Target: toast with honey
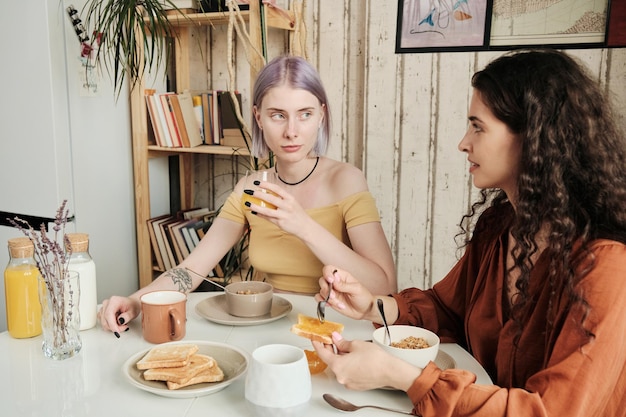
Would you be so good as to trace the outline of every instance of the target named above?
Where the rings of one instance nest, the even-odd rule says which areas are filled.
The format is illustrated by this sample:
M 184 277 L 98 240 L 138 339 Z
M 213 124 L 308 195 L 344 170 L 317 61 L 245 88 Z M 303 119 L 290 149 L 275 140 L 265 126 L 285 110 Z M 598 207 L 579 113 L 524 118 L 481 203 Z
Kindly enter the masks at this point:
M 194 344 L 167 344 L 165 345 L 158 345 L 153 348 L 141 359 L 136 364 L 137 369 L 142 370 L 153 368 L 172 368 L 181 367 L 187 365 L 191 356 L 199 350 L 198 346 Z
M 343 324 L 326 320 L 322 323 L 318 318 L 308 316 L 298 313 L 298 322 L 291 327 L 291 332 L 299 336 L 307 338 L 314 341 L 318 341 L 327 344 L 332 344 L 332 338 L 331 336 L 334 331 L 341 333 L 344 328 Z

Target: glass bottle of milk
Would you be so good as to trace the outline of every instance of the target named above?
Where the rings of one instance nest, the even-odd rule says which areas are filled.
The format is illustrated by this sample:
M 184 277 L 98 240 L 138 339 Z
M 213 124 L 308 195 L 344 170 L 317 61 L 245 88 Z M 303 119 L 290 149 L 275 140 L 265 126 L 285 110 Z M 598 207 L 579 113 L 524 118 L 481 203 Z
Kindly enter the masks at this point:
M 97 296 L 96 273 L 95 263 L 89 253 L 89 235 L 85 233 L 66 233 L 69 243 L 71 252 L 68 268 L 71 271 L 75 271 L 79 272 L 80 290 L 79 306 L 80 320 L 80 330 L 84 330 L 89 329 L 95 326 L 97 318 Z

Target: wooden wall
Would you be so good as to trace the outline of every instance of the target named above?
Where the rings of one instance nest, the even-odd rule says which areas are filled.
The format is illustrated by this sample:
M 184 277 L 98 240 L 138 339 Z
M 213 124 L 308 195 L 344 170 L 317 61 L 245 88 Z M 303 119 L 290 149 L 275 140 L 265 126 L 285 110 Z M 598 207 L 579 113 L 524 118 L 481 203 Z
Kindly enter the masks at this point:
M 467 110 L 471 95 L 470 76 L 498 54 L 494 52 L 475 52 L 394 54 L 398 0 L 306 0 L 304 13 L 306 30 L 307 58 L 318 68 L 329 94 L 334 132 L 329 156 L 350 162 L 363 169 L 379 206 L 384 228 L 396 259 L 400 289 L 412 286 L 427 288 L 445 275 L 459 255 L 454 239 L 460 219 L 467 209 L 474 193 L 465 155 L 456 148 L 466 129 Z M 626 130 L 626 48 L 570 50 L 572 54 L 583 60 L 616 100 L 620 125 Z M 225 29 L 216 28 L 202 41 L 212 46 L 210 56 L 200 62 L 207 70 L 199 73 L 198 87 L 226 88 L 227 72 L 224 43 Z M 237 87 L 243 94 L 245 115 L 249 121 L 249 79 L 242 42 L 238 40 L 236 50 L 239 63 L 236 67 Z M 277 56 L 289 44 L 282 33 L 270 29 L 269 57 Z M 204 168 L 214 174 L 234 169 L 226 160 L 222 166 L 213 163 Z M 205 184 L 200 188 L 199 198 L 206 198 L 211 188 Z M 231 179 L 224 179 L 217 187 L 231 187 Z M 215 202 L 219 205 L 225 196 L 223 191 Z M 287 0 L 277 2 L 287 7 Z

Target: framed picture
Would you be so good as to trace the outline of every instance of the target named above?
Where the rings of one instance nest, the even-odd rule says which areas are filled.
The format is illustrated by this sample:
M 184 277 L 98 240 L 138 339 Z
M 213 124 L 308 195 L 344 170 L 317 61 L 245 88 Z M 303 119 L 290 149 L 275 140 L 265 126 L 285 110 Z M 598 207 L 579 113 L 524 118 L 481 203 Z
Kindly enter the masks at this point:
M 565 48 L 596 47 L 605 46 L 606 38 L 607 19 L 609 8 L 609 0 L 555 0 L 493 0 L 489 45 L 491 49 L 509 49 L 514 47 L 531 46 L 545 46 Z
M 626 46 L 626 2 L 615 0 L 610 3 L 608 24 L 607 27 L 607 47 L 622 47 Z
M 492 0 L 399 0 L 396 36 L 396 53 L 482 50 L 486 49 L 489 36 L 488 30 L 490 23 Z

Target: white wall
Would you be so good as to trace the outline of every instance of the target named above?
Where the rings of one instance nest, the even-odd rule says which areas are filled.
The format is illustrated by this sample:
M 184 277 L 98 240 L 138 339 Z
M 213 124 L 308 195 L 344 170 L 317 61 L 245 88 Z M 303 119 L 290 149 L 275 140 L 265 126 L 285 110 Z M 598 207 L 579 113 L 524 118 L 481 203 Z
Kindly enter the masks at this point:
M 100 92 L 91 98 L 83 95 L 80 86 L 81 65 L 79 44 L 65 11 L 66 5 L 73 4 L 80 10 L 83 1 L 34 0 L 26 2 L 9 2 L 4 4 L 0 20 L 0 48 L 3 58 L 0 74 L 3 84 L 3 92 L 0 96 L 0 178 L 0 210 L 53 218 L 61 201 L 67 198 L 76 222 L 68 229 L 90 234 L 90 252 L 97 265 L 99 301 L 112 294 L 129 293 L 138 287 L 134 217 L 129 107 L 125 96 L 115 103 L 111 86 L 106 76 L 102 79 Z M 0 246 L 6 247 L 7 239 L 22 235 L 16 228 L 0 227 Z M 4 295 L 0 300 L 0 330 L 6 329 Z M 0 265 L 3 270 L 8 261 L 8 250 L 0 248 Z

